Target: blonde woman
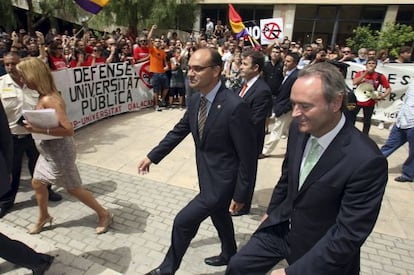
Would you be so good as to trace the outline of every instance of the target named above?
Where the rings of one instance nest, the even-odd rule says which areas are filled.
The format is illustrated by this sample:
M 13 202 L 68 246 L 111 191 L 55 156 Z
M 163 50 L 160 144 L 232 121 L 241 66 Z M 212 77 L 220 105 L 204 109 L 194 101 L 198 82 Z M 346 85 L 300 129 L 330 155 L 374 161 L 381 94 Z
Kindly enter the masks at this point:
M 99 219 L 96 231 L 97 234 L 105 233 L 113 220 L 113 215 L 99 204 L 90 192 L 85 189 L 81 186 L 81 179 L 75 163 L 76 155 L 75 145 L 73 137 L 74 133 L 73 127 L 66 114 L 64 101 L 58 92 L 49 69 L 46 64 L 37 58 L 25 58 L 17 65 L 17 69 L 21 76 L 23 82 L 31 89 L 38 91 L 39 99 L 35 109 L 43 109 L 50 108 L 55 109 L 59 123 L 58 127 L 47 129 L 37 127 L 26 122 L 25 128 L 32 133 L 40 133 L 49 135 L 62 137 L 62 138 L 46 140 L 36 140 L 36 145 L 39 151 L 40 155 L 35 168 L 32 183 L 39 208 L 40 214 L 37 222 L 33 228 L 29 230 L 29 234 L 36 234 L 40 232 L 47 223 L 52 224 L 53 219 L 48 212 L 48 197 L 47 184 L 55 184 L 66 189 L 69 194 L 73 196 L 92 209 L 97 213 Z

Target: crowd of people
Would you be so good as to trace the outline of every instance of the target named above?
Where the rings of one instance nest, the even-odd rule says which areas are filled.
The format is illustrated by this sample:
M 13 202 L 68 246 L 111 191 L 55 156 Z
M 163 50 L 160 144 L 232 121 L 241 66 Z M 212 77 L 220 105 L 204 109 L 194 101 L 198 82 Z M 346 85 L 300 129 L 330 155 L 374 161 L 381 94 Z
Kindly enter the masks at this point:
M 65 102 L 57 91 L 51 72 L 68 68 L 118 62 L 133 64 L 148 62 L 156 112 L 173 107 L 176 101 L 181 110 L 186 109 L 183 117 L 158 145 L 138 165 L 139 173 L 146 174 L 153 163 L 158 164 L 191 132 L 195 143 L 200 193 L 176 215 L 172 231 L 171 244 L 163 263 L 147 274 L 174 274 L 201 222 L 210 216 L 222 243 L 220 255 L 205 258 L 205 264 L 216 266 L 228 265 L 226 274 L 264 274 L 283 258 L 288 259 L 290 267 L 275 271 L 271 274 L 359 274 L 359 249 L 375 225 L 388 177 L 386 157 L 407 141 L 409 145 L 409 156 L 397 181 L 414 181 L 414 155 L 411 93 L 404 102 L 404 108 L 382 152 L 369 137 L 370 122 L 376 101 L 385 99 L 392 91 L 386 77 L 375 71 L 377 65 L 389 62 L 411 62 L 411 48 L 402 46 L 396 59 L 389 60 L 386 50 L 361 49 L 354 55 L 348 47 L 325 47 L 321 38 L 305 46 L 288 39 L 258 48 L 244 38 L 237 38 L 220 22 L 214 23 L 208 18 L 204 32 L 181 38 L 175 32 L 158 35 L 156 24 L 135 39 L 116 31 L 99 39 L 89 31 L 58 34 L 53 28 L 44 36 L 40 31 L 31 36 L 22 29 L 9 35 L 3 32 L 0 47 L 3 74 L 0 78 L 0 95 L 10 132 L 13 148 L 12 163 L 4 180 L 11 183 L 11 190 L 0 196 L 0 218 L 12 210 L 19 184 L 23 153 L 28 156 L 32 183 L 39 208 L 39 218 L 29 233 L 36 234 L 54 220 L 48 211 L 48 200 L 61 200 L 49 186 L 57 184 L 98 214 L 97 234 L 105 233 L 113 221 L 113 214 L 104 208 L 81 184 L 81 180 L 75 161 L 74 131 L 66 112 Z M 234 235 L 233 217 L 249 214 L 256 181 L 258 160 L 269 156 L 284 135 L 289 136 L 282 174 L 275 188 L 267 211 L 250 241 L 238 252 Z M 344 79 L 347 66 L 345 60 L 364 64 L 367 68 L 354 76 L 353 84 L 370 83 L 375 90 L 381 85 L 385 92 L 367 101 L 356 101 L 353 110 L 347 107 L 347 90 Z M 58 123 L 56 127 L 46 128 L 22 119 L 22 109 L 55 109 Z M 362 133 L 353 126 L 360 108 L 364 110 L 364 125 Z M 54 258 L 38 255 L 42 272 L 50 266 Z M 54 138 L 33 140 L 31 133 L 41 133 Z M 4 245 L 12 248 L 11 242 L 4 238 Z M 8 137 L 2 137 L 2 143 L 7 141 Z

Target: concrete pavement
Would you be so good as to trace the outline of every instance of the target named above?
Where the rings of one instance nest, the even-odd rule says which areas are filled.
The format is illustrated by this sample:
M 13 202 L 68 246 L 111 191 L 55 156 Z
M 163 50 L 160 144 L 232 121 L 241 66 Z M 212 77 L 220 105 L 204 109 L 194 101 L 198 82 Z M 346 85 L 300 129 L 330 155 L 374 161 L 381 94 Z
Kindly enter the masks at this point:
M 57 189 L 64 197 L 64 201 L 50 204 L 50 213 L 56 219 L 53 226 L 34 236 L 26 233 L 26 229 L 36 221 L 37 209 L 27 172 L 23 177 L 14 210 L 0 221 L 0 232 L 26 243 L 37 250 L 58 256 L 47 274 L 142 274 L 159 265 L 169 245 L 172 223 L 175 215 L 198 191 L 192 138 L 188 137 L 166 158 L 158 165 L 153 165 L 149 174 L 143 176 L 137 175 L 137 164 L 182 116 L 184 112 L 177 109 L 157 112 L 149 110 L 125 114 L 103 120 L 77 131 L 76 136 L 78 155 L 78 164 L 85 187 L 93 192 L 99 201 L 115 214 L 115 222 L 108 233 L 98 236 L 94 234 L 96 219 L 94 212 L 66 194 L 65 190 Z M 405 146 L 389 157 L 389 180 L 379 220 L 373 232 L 363 247 L 361 256 L 362 274 L 414 274 L 414 183 L 399 183 L 392 180 L 399 174 L 401 166 L 407 155 L 409 147 Z M 235 218 L 236 239 L 241 247 L 256 228 L 270 198 L 271 192 L 279 176 L 286 140 L 281 141 L 271 157 L 260 160 L 252 214 Z M 210 220 L 206 220 L 201 226 L 184 259 L 178 275 L 195 274 L 223 274 L 224 267 L 209 267 L 202 262 L 204 258 L 219 253 L 219 240 Z M 0 274 L 30 274 L 30 271 L 0 260 Z M 371 136 L 380 146 L 388 136 L 389 130 L 378 130 L 374 125 L 371 130 Z

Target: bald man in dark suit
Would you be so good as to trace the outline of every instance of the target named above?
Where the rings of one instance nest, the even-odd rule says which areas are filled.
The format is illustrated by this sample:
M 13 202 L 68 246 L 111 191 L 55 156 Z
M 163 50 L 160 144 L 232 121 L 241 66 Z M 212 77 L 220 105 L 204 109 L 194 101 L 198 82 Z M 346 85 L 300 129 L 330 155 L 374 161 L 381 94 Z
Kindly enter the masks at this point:
M 196 234 L 201 222 L 210 217 L 218 233 L 221 243 L 221 253 L 217 256 L 206 258 L 204 263 L 215 266 L 226 265 L 231 257 L 236 253 L 236 242 L 234 236 L 234 229 L 231 214 L 240 210 L 248 198 L 256 169 L 256 141 L 250 118 L 250 111 L 246 103 L 238 96 L 226 88 L 220 80 L 222 64 L 221 57 L 216 50 L 208 48 L 202 48 L 193 53 L 188 64 L 188 72 L 189 86 L 201 92 L 192 96 L 190 105 L 183 117 L 158 145 L 147 156 L 138 166 L 140 173 L 147 173 L 151 164 L 158 163 L 174 149 L 188 134 L 192 134 L 195 145 L 198 177 L 200 192 L 192 201 L 179 212 L 175 218 L 172 233 L 171 245 L 163 261 L 159 267 L 147 274 L 174 274 L 179 267 L 182 259 L 192 239 Z

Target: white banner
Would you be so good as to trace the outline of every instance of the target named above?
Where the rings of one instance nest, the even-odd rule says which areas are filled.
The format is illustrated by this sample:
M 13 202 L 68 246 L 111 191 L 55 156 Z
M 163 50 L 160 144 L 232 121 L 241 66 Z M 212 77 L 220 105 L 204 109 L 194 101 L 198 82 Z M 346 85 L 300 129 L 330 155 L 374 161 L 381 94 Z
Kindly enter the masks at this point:
M 404 95 L 410 81 L 414 80 L 414 64 L 410 64 L 388 63 L 390 64 L 378 65 L 376 71 L 385 75 L 389 82 L 391 87 L 391 93 L 386 100 L 379 101 L 375 107 L 372 119 L 388 122 L 394 122 L 400 109 L 402 102 L 402 98 Z M 357 71 L 365 70 L 366 66 L 352 62 L 346 62 L 350 65 L 348 68 L 346 80 L 348 87 L 354 90 L 357 87 L 352 85 L 352 80 Z M 362 110 L 358 115 L 362 117 Z
M 148 70 L 149 62 L 143 64 L 131 65 L 127 63 L 117 63 L 105 64 L 94 66 L 73 68 L 54 72 L 52 73 L 58 89 L 61 93 L 65 101 L 68 115 L 75 129 L 79 128 L 107 117 L 127 112 L 136 111 L 153 105 L 153 93 L 152 88 L 149 82 L 149 75 Z

